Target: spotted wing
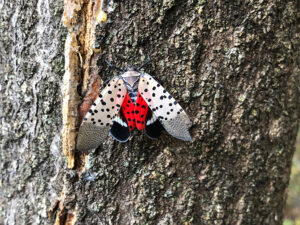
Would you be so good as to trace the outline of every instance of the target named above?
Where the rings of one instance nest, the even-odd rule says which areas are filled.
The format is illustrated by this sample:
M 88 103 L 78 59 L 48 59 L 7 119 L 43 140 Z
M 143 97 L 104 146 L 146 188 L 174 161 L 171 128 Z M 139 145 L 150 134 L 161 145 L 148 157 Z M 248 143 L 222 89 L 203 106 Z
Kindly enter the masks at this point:
M 172 96 L 156 81 L 148 74 L 142 74 L 140 80 L 138 89 L 142 96 L 145 100 L 150 108 L 163 126 L 168 133 L 177 138 L 186 141 L 191 141 L 192 139 L 190 135 L 188 130 L 191 125 L 191 122 L 187 115 L 182 108 Z
M 137 129 L 140 130 L 145 131 L 146 123 L 146 118 L 148 111 L 148 106 L 144 99 L 142 97 L 139 92 L 138 92 L 134 109 L 136 125 Z
M 79 130 L 77 141 L 77 150 L 82 151 L 87 151 L 98 147 L 102 143 L 104 142 L 106 138 L 115 117 L 119 112 L 125 96 L 127 92 L 127 89 L 122 79 L 116 77 L 111 80 L 101 92 L 98 97 L 95 101 L 87 114 L 84 119 Z
M 135 129 L 136 127 L 135 114 L 134 109 L 134 105 L 130 97 L 127 92 L 122 105 L 121 112 L 125 119 L 127 123 L 130 130 L 131 131 Z

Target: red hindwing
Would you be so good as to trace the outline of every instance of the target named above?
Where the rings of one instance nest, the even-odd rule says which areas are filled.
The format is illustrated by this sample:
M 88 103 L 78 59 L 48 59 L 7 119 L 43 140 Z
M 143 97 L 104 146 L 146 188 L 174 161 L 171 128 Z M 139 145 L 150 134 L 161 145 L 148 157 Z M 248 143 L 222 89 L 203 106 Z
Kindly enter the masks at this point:
M 128 126 L 130 130 L 131 131 L 135 129 L 136 125 L 135 120 L 134 105 L 131 99 L 127 93 L 122 104 L 122 110 L 123 114 L 126 119 Z
M 135 114 L 136 126 L 138 130 L 145 130 L 146 122 L 146 117 L 148 109 L 148 105 L 147 104 L 143 98 L 140 94 L 139 91 L 138 93 L 134 110 L 135 110 Z
M 130 131 L 134 130 L 136 128 L 139 130 L 145 130 L 146 122 L 146 117 L 148 110 L 148 106 L 142 96 L 138 93 L 136 101 L 136 104 L 134 105 L 131 99 L 127 93 L 122 104 L 122 111 L 125 118 L 129 127 Z

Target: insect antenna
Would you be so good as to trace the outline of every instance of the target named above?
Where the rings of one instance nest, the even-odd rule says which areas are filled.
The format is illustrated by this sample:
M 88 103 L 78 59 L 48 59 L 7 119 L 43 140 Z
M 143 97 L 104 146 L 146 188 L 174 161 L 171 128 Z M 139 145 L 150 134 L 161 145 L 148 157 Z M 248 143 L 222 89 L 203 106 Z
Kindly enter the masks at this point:
M 147 61 L 145 62 L 139 67 L 136 69 L 138 70 L 142 69 L 144 66 L 148 65 L 151 61 L 150 55 L 147 55 Z
M 122 69 L 116 66 L 111 64 L 108 60 L 105 59 L 105 61 L 110 68 L 118 70 L 122 72 L 124 72 L 124 69 Z

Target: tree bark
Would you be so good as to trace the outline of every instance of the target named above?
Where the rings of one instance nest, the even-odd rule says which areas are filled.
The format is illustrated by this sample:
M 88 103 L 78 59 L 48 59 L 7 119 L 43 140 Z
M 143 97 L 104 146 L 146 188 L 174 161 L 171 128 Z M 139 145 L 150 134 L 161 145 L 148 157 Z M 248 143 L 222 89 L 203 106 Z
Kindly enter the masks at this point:
M 103 2 L 82 0 L 78 1 L 66 0 L 63 14 L 63 1 L 21 1 L 1 2 L 1 69 L 0 83 L 1 95 L 1 143 L 0 224 L 162 224 L 208 224 L 282 224 L 286 193 L 300 114 L 299 69 L 300 58 L 299 25 L 300 14 L 298 1 L 235 1 L 177 0 L 107 1 Z M 194 142 L 188 143 L 177 140 L 164 133 L 159 140 L 150 140 L 139 132 L 134 132 L 128 143 L 118 143 L 110 138 L 87 157 L 74 151 L 76 131 L 84 113 L 96 95 L 102 81 L 118 74 L 109 69 L 103 59 L 113 61 L 119 66 L 140 65 L 151 52 L 152 63 L 145 71 L 154 76 L 176 98 L 189 115 L 193 123 L 191 130 Z M 61 16 L 68 31 L 62 25 Z M 61 90 L 64 75 L 63 96 Z

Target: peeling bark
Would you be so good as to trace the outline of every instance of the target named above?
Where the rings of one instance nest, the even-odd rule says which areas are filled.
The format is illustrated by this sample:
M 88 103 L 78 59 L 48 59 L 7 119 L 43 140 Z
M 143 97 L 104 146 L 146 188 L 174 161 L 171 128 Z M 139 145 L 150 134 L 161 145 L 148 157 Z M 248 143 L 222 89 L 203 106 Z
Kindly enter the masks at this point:
M 282 224 L 283 210 L 300 113 L 299 70 L 299 4 L 295 1 L 207 1 L 203 0 L 127 1 L 105 1 L 101 9 L 101 1 L 76 1 L 66 0 L 63 14 L 63 2 L 31 1 L 24 2 L 16 1 L 1 4 L 3 13 L 0 17 L 2 26 L 1 38 L 2 42 L 0 87 L 1 91 L 1 169 L 0 224 L 185 224 Z M 152 64 L 144 70 L 155 77 L 185 108 L 193 122 L 191 130 L 193 143 L 184 143 L 165 134 L 157 141 L 150 140 L 138 132 L 134 132 L 129 142 L 125 144 L 116 143 L 111 137 L 89 156 L 75 154 L 76 131 L 84 114 L 97 95 L 97 91 L 105 79 L 117 74 L 105 65 L 104 57 L 122 67 L 141 64 L 151 51 Z M 60 89 L 64 75 L 63 99 Z M 68 32 L 61 25 L 61 16 Z M 49 210 L 53 220 L 46 218 Z M 64 71 L 64 44 L 66 66 Z

